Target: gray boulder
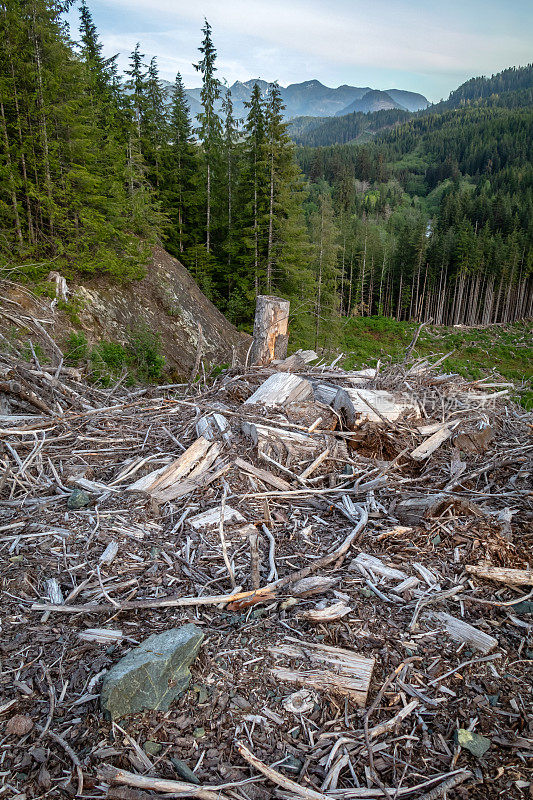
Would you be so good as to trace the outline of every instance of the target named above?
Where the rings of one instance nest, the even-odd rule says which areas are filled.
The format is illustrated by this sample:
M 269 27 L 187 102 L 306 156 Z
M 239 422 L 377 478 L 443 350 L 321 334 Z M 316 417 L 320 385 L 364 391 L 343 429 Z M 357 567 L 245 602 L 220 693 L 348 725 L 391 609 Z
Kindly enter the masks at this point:
M 172 629 L 160 634 L 154 634 L 130 652 L 109 670 L 103 681 L 100 700 L 101 707 L 107 717 L 114 719 L 145 710 L 167 710 L 172 702 L 187 688 L 190 678 L 189 666 L 197 655 L 203 638 L 203 632 L 193 624 L 187 624 L 179 628 Z

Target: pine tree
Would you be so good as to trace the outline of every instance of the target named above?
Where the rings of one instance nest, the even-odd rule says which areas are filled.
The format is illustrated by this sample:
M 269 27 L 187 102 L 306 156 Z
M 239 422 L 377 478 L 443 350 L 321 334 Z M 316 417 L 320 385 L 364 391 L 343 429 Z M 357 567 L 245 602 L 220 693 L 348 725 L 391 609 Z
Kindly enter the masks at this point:
M 152 185 L 157 188 L 161 178 L 161 163 L 162 149 L 167 137 L 167 121 L 164 90 L 160 81 L 156 58 L 152 57 L 147 72 L 144 90 L 144 112 L 142 120 L 142 150 L 144 159 L 147 165 L 148 178 Z
M 6 234 L 0 240 L 0 257 L 4 262 L 12 259 L 15 242 L 20 255 L 19 262 L 33 262 L 37 266 L 24 268 L 30 276 L 47 272 L 52 258 L 55 269 L 75 269 L 82 272 L 107 271 L 119 276 L 131 276 L 142 272 L 143 248 L 132 234 L 138 232 L 150 238 L 158 224 L 154 216 L 153 198 L 146 198 L 138 214 L 143 223 L 139 232 L 130 227 L 131 205 L 126 189 L 126 160 L 123 124 L 128 124 L 128 115 L 122 113 L 117 96 L 113 60 L 103 60 L 96 30 L 86 6 L 82 6 L 82 20 L 80 57 L 76 57 L 61 18 L 61 6 L 44 0 L 15 0 L 0 5 L 0 35 L 4 45 L 0 53 L 0 226 Z
M 295 276 L 295 267 L 298 260 L 303 271 L 306 260 L 305 226 L 301 212 L 303 198 L 301 173 L 295 161 L 294 146 L 283 119 L 283 104 L 278 84 L 271 84 L 265 112 L 266 153 L 268 176 L 268 223 L 266 265 L 266 291 L 270 292 L 273 286 L 287 285 Z
M 251 253 L 251 266 L 255 293 L 259 294 L 263 280 L 265 257 L 265 222 L 268 206 L 268 176 L 266 156 L 266 142 L 264 109 L 259 86 L 254 84 L 250 100 L 244 104 L 249 109 L 245 125 L 247 136 L 246 143 L 245 164 L 242 172 L 245 197 L 244 209 L 245 223 L 243 227 L 247 230 L 248 249 Z
M 334 329 L 337 321 L 338 303 L 336 288 L 338 274 L 337 269 L 338 233 L 334 223 L 334 214 L 330 196 L 326 188 L 322 188 L 318 197 L 318 209 L 311 216 L 311 240 L 314 246 L 315 288 L 315 323 L 314 346 L 317 350 L 322 331 L 326 331 L 325 338 L 334 338 Z
M 140 43 L 137 42 L 135 49 L 130 55 L 130 68 L 124 72 L 130 76 L 126 84 L 126 89 L 130 92 L 129 99 L 133 114 L 138 141 L 141 142 L 142 134 L 142 123 L 145 106 L 146 76 L 145 67 L 143 60 L 145 55 L 140 52 Z

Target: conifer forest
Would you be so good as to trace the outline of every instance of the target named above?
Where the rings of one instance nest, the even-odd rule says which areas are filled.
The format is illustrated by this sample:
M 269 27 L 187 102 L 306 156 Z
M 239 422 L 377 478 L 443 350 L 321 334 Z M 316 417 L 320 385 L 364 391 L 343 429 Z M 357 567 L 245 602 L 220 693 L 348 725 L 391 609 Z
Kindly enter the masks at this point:
M 37 280 L 54 268 L 67 276 L 106 275 L 125 282 L 143 275 L 152 243 L 159 242 L 186 266 L 204 292 L 233 323 L 245 329 L 251 324 L 257 293 L 276 294 L 291 300 L 295 327 L 312 346 L 327 343 L 344 317 L 383 315 L 397 319 L 473 325 L 515 321 L 533 314 L 533 67 L 512 68 L 490 78 L 474 78 L 453 92 L 448 100 L 418 112 L 388 111 L 285 123 L 280 89 L 274 82 L 265 93 L 256 84 L 242 120 L 235 115 L 231 93 L 219 77 L 215 34 L 206 20 L 199 37 L 197 71 L 201 86 L 201 113 L 192 119 L 180 73 L 170 91 L 160 79 L 157 58 L 146 59 L 141 42 L 131 54 L 126 75 L 119 73 L 116 58 L 106 58 L 86 0 L 79 6 L 79 30 L 66 27 L 65 14 L 71 3 L 46 0 L 7 0 L 0 4 L 0 268 L 19 280 Z

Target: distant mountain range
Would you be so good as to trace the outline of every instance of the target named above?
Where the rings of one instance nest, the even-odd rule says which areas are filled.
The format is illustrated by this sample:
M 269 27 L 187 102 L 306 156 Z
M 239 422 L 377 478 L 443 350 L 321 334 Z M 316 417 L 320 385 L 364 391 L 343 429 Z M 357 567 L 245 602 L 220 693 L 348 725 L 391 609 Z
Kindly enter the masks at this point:
M 416 111 L 426 108 L 431 104 L 423 95 L 398 89 L 378 90 L 367 87 L 358 87 L 343 85 L 336 88 L 327 87 L 317 80 L 311 80 L 279 88 L 285 107 L 284 115 L 286 120 L 301 116 L 325 117 L 340 116 L 356 111 L 371 113 L 376 111 L 393 109 Z M 258 84 L 263 97 L 268 97 L 270 84 L 262 79 L 251 79 L 244 82 L 236 81 L 230 88 L 236 118 L 244 118 L 247 113 L 245 103 L 250 99 L 254 85 Z M 191 116 L 196 117 L 201 110 L 200 97 L 201 88 L 190 88 L 187 92 Z M 166 88 L 170 89 L 172 84 L 165 82 Z M 221 112 L 220 100 L 216 111 Z
M 289 132 L 296 144 L 312 147 L 327 146 L 352 142 L 363 143 L 410 119 L 423 118 L 429 115 L 434 116 L 469 106 L 474 107 L 480 106 L 512 109 L 533 107 L 533 63 L 524 67 L 512 67 L 494 75 L 472 78 L 451 92 L 448 99 L 433 105 L 421 106 L 415 116 L 404 108 L 415 109 L 421 96 L 395 90 L 384 92 L 372 90 L 352 102 L 348 109 L 326 118 L 317 114 L 301 116 L 290 121 Z M 394 107 L 388 103 L 391 99 L 397 103 Z

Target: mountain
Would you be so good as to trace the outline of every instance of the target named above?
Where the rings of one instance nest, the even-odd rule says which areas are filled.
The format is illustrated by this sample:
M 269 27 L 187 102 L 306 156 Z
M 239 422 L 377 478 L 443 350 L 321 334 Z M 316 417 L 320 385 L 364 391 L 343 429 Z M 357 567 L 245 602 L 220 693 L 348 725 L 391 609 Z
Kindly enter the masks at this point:
M 364 142 L 399 123 L 404 122 L 413 116 L 412 112 L 399 108 L 386 108 L 381 110 L 367 113 L 356 111 L 345 115 L 325 118 L 321 117 L 299 117 L 289 121 L 288 129 L 291 137 L 296 144 L 311 147 L 329 146 L 335 144 L 346 144 L 352 142 Z
M 425 96 L 419 93 L 396 89 L 388 89 L 384 91 L 394 100 L 407 110 L 413 112 L 427 108 L 431 105 Z
M 431 106 L 423 96 L 400 90 L 389 90 L 385 92 L 369 92 L 360 100 L 355 101 L 340 113 L 326 119 L 303 117 L 291 120 L 289 130 L 291 136 L 297 144 L 310 147 L 327 146 L 357 141 L 363 142 L 377 135 L 385 134 L 392 126 L 412 118 L 414 122 L 421 117 L 436 117 L 448 111 L 477 107 L 513 109 L 533 107 L 533 63 L 524 67 L 512 67 L 490 77 L 478 77 L 470 79 L 449 94 L 449 98 Z M 378 104 L 386 101 L 387 97 L 397 102 L 400 106 L 382 105 L 378 111 L 372 109 L 372 98 Z M 402 106 L 410 111 L 401 110 Z M 420 105 L 423 100 L 426 105 Z
M 436 104 L 431 108 L 436 112 L 462 107 L 466 105 L 483 104 L 492 106 L 513 107 L 531 105 L 533 101 L 533 64 L 529 64 L 524 67 L 511 67 L 489 77 L 483 76 L 472 78 L 461 85 L 449 95 L 448 99 Z
M 286 121 L 300 116 L 329 117 L 354 111 L 369 113 L 383 109 L 402 109 L 415 110 L 426 108 L 429 104 L 428 100 L 422 95 L 398 89 L 392 89 L 385 92 L 366 87 L 359 87 L 344 85 L 334 88 L 326 86 L 316 79 L 292 84 L 279 88 L 285 108 L 284 114 Z M 245 118 L 247 111 L 245 103 L 249 101 L 254 85 L 258 84 L 263 97 L 268 97 L 270 83 L 258 78 L 242 82 L 237 80 L 230 88 L 236 118 Z M 192 116 L 196 116 L 200 110 L 200 88 L 186 89 Z M 221 113 L 221 100 L 216 107 L 217 112 Z
M 408 110 L 392 98 L 388 93 L 378 90 L 369 90 L 360 99 L 356 99 L 345 108 L 337 112 L 335 116 L 342 116 L 354 112 L 370 113 L 382 110 L 398 109 L 403 110 Z

